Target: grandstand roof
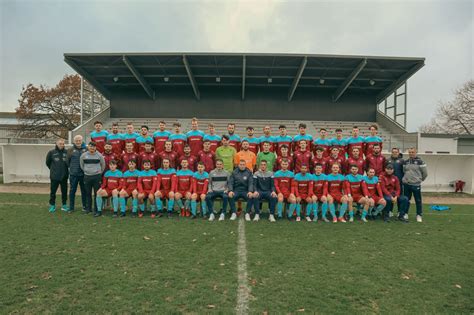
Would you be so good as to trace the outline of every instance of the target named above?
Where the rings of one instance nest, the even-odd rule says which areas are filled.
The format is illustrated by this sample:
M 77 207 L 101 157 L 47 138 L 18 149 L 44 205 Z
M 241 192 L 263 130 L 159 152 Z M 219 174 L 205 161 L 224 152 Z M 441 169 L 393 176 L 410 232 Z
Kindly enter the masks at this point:
M 124 91 L 138 88 L 154 100 L 161 91 L 174 87 L 190 87 L 198 100 L 201 96 L 199 88 L 216 89 L 227 86 L 238 88 L 244 100 L 246 88 L 279 88 L 288 89 L 288 101 L 292 100 L 297 89 L 323 89 L 332 93 L 332 99 L 335 103 L 343 94 L 358 90 L 373 96 L 378 103 L 403 84 L 424 65 L 425 58 L 415 57 L 396 57 L 340 55 L 230 53 L 64 53 L 64 60 L 108 99 L 117 91 Z

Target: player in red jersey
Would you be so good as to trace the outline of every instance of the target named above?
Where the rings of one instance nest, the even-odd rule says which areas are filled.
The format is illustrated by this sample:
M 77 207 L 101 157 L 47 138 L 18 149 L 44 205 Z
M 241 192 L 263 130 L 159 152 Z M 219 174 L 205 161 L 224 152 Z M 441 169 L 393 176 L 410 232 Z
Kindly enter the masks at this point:
M 229 123 L 227 127 L 228 134 L 229 138 L 229 146 L 233 147 L 236 151 L 237 152 L 241 151 L 240 150 L 240 144 L 241 140 L 239 136 L 236 134 L 235 133 L 235 124 L 233 123 Z
M 173 151 L 172 148 L 172 142 L 169 140 L 168 139 L 165 143 L 165 149 L 159 155 L 160 160 L 162 161 L 165 159 L 167 159 L 168 160 L 170 164 L 170 168 L 176 168 L 177 166 L 178 160 L 178 156 L 177 152 Z
M 167 130 L 166 129 L 166 122 L 164 121 L 160 121 L 159 124 L 159 129 L 153 133 L 154 145 L 154 150 L 156 154 L 157 154 L 161 153 L 164 149 L 164 145 L 167 140 L 168 140 L 171 133 Z
M 350 174 L 351 172 L 351 166 L 353 165 L 357 165 L 358 169 L 358 174 L 363 175 L 365 170 L 366 164 L 366 160 L 361 156 L 359 148 L 354 148 L 353 147 L 351 156 L 348 157 L 345 162 L 345 174 Z
M 124 142 L 123 135 L 119 133 L 119 127 L 118 123 L 114 122 L 111 129 L 113 131 L 107 137 L 107 142 L 111 143 L 112 147 L 112 151 L 117 155 L 115 156 L 119 156 L 123 153 L 124 147 Z
M 150 169 L 156 170 L 160 164 L 159 157 L 157 153 L 153 151 L 153 145 L 154 144 L 149 141 L 147 141 L 144 148 L 144 152 L 140 153 L 139 156 L 139 170 L 144 169 L 143 165 L 143 161 L 147 161 L 146 160 L 150 161 L 151 165 Z
M 134 127 L 132 122 L 128 122 L 126 128 L 126 133 L 123 134 L 124 146 L 124 150 L 127 143 L 132 143 L 133 145 L 133 150 L 134 152 L 138 152 L 138 145 L 136 141 L 136 139 L 140 136 L 134 131 Z
M 155 211 L 153 210 L 154 202 L 154 196 L 156 188 L 157 182 L 157 176 L 156 171 L 151 169 L 151 162 L 146 160 L 142 162 L 144 168 L 139 174 L 137 186 L 139 192 L 138 197 L 140 211 L 139 212 L 139 217 L 142 217 L 145 210 L 145 201 L 147 198 L 152 206 L 152 211 L 151 218 L 155 218 Z
M 171 140 L 172 144 L 172 148 L 178 155 L 179 156 L 183 154 L 184 154 L 184 146 L 187 142 L 187 136 L 181 132 L 181 124 L 177 122 L 176 122 L 174 123 L 173 124 L 174 131 L 175 132 L 170 135 L 169 140 Z M 165 141 L 165 145 L 166 147 L 166 143 Z
M 291 155 L 291 151 L 293 139 L 292 137 L 288 135 L 286 126 L 282 124 L 283 125 L 279 125 L 279 136 L 275 137 L 275 143 L 276 153 L 278 157 L 282 154 L 281 149 L 284 145 L 288 147 L 288 154 Z
M 366 222 L 366 214 L 367 216 L 369 206 L 367 186 L 362 175 L 358 171 L 359 167 L 355 164 L 349 166 L 350 173 L 346 177 L 346 190 L 349 198 L 348 207 L 349 212 L 350 222 L 353 222 L 354 220 L 353 202 L 355 202 L 359 205 L 363 207 L 363 212 L 361 218 L 362 221 Z M 353 150 L 357 150 L 355 147 Z
M 205 167 L 205 171 L 208 172 L 212 171 L 215 167 L 215 159 L 216 161 L 215 153 L 211 151 L 211 144 L 210 140 L 204 140 L 203 146 L 203 150 L 199 152 L 197 157 L 197 161 L 203 163 Z
M 375 171 L 375 176 L 379 176 L 384 172 L 384 168 L 386 163 L 386 159 L 381 153 L 381 149 L 380 144 L 375 143 L 377 144 L 373 144 L 373 150 L 372 154 L 366 157 L 366 169 L 373 168 Z
M 190 151 L 192 156 L 197 156 L 198 152 L 202 150 L 205 133 L 198 129 L 198 120 L 195 116 L 191 121 L 191 130 L 186 133 L 187 141 L 187 142 L 190 147 L 191 151 Z
M 328 206 L 327 199 L 328 190 L 326 176 L 323 171 L 325 167 L 319 163 L 314 164 L 313 185 L 313 195 L 315 196 L 313 204 L 313 220 L 315 223 L 318 219 L 318 209 L 320 202 L 322 205 L 322 214 L 321 216 L 323 221 L 328 222 L 330 221 L 326 218 Z
M 191 148 L 187 143 L 184 147 L 184 154 L 178 158 L 178 165 L 181 165 L 181 161 L 185 159 L 188 161 L 188 168 L 193 172 L 197 171 L 196 170 L 197 161 L 197 157 L 193 155 L 192 156 Z
M 353 147 L 354 148 L 358 148 L 359 149 L 361 154 L 365 152 L 365 138 L 359 135 L 359 130 L 358 126 L 353 126 L 352 131 L 351 137 L 347 138 L 347 152 L 349 156 L 351 156 Z
M 95 123 L 94 121 L 94 126 L 95 130 L 90 133 L 91 142 L 92 141 L 96 143 L 96 147 L 98 152 L 103 153 L 104 151 L 104 146 L 107 140 L 108 133 L 107 131 L 102 129 L 103 125 L 101 121 L 96 121 Z
M 190 205 L 192 193 L 192 180 L 194 173 L 188 167 L 188 161 L 185 159 L 181 161 L 181 169 L 176 172 L 176 185 L 175 200 L 181 211 L 181 216 L 184 217 L 184 216 L 188 217 L 191 215 L 190 210 Z M 182 199 L 185 199 L 185 203 L 183 205 Z
M 138 192 L 137 188 L 139 172 L 136 168 L 137 162 L 134 160 L 130 160 L 128 163 L 128 170 L 123 173 L 121 189 L 119 193 L 119 201 L 121 206 L 121 210 L 122 216 L 125 216 L 126 208 L 126 199 L 132 196 L 132 216 L 136 216 L 138 208 Z
M 132 142 L 126 142 L 125 147 L 125 152 L 122 154 L 121 159 L 121 166 L 122 172 L 126 171 L 128 166 L 128 162 L 131 160 L 136 160 L 138 165 L 139 155 L 134 150 L 134 143 Z
M 344 172 L 345 159 L 339 155 L 339 150 L 336 146 L 331 149 L 331 153 L 330 155 L 327 159 L 327 165 L 326 174 L 330 174 L 332 171 L 332 166 L 335 164 L 339 164 L 339 169 L 341 173 L 345 173 Z
M 331 173 L 326 176 L 328 184 L 328 200 L 330 212 L 333 218 L 333 222 L 335 223 L 339 221 L 345 223 L 346 221 L 344 218 L 345 212 L 347 208 L 349 199 L 345 190 L 345 178 L 340 172 L 340 164 L 336 163 L 332 164 Z M 336 217 L 336 208 L 335 203 L 340 204 L 339 217 Z
M 368 193 L 369 201 L 369 218 L 374 219 L 379 215 L 386 206 L 386 202 L 383 196 L 382 189 L 377 176 L 375 176 L 375 170 L 372 168 L 368 168 L 367 175 L 364 180 L 365 180 L 369 194 Z
M 168 217 L 171 217 L 174 207 L 174 201 L 176 186 L 176 171 L 174 168 L 170 168 L 170 163 L 169 159 L 165 158 L 162 161 L 162 167 L 157 170 L 157 182 L 155 196 L 156 201 L 156 205 L 158 209 L 159 216 L 163 215 L 162 214 L 163 208 L 163 203 L 162 199 L 167 199 L 168 201 L 167 207 Z
M 315 150 L 315 154 L 311 160 L 311 169 L 314 171 L 317 164 L 321 164 L 323 171 L 324 174 L 327 168 L 328 159 L 327 158 L 323 156 L 324 148 L 318 146 Z
M 299 133 L 293 138 L 292 147 L 292 151 L 294 152 L 300 149 L 300 143 L 303 139 L 306 143 L 306 149 L 311 152 L 312 147 L 313 137 L 306 132 L 307 126 L 305 123 L 300 123 L 298 126 L 298 131 Z
M 307 149 L 307 141 L 305 140 L 300 140 L 298 145 L 299 149 L 293 153 L 294 166 L 294 170 L 295 174 L 301 172 L 301 166 L 304 165 L 309 166 L 311 161 L 312 155 L 312 153 L 308 150 Z
M 292 215 L 296 208 L 296 198 L 293 192 L 293 183 L 294 173 L 288 169 L 289 164 L 288 160 L 283 159 L 281 162 L 281 169 L 274 174 L 274 183 L 275 189 L 277 193 L 277 208 L 278 218 L 281 219 L 283 215 L 284 204 L 285 202 L 290 203 L 289 211 Z
M 207 217 L 207 207 L 205 199 L 208 190 L 209 176 L 207 172 L 205 171 L 205 167 L 204 163 L 200 162 L 197 165 L 197 172 L 194 173 L 192 181 L 191 209 L 193 219 L 196 218 L 197 210 L 197 203 L 199 199 L 201 203 L 201 213 L 203 218 L 206 219 Z
M 284 144 L 279 148 L 280 152 L 280 154 L 281 155 L 277 156 L 275 168 L 276 171 L 282 169 L 281 164 L 283 160 L 287 160 L 288 164 L 288 170 L 292 171 L 294 167 L 293 166 L 293 158 L 290 154 L 289 156 L 289 146 L 288 146 Z
M 102 210 L 103 198 L 112 197 L 113 209 L 115 218 L 118 214 L 119 203 L 118 196 L 121 189 L 122 177 L 122 172 L 117 169 L 117 162 L 114 160 L 109 161 L 109 162 L 109 170 L 105 172 L 102 182 L 101 188 L 97 192 L 96 202 L 97 206 L 97 211 L 96 216 L 100 216 L 102 214 Z
M 331 148 L 333 147 L 337 147 L 339 150 L 339 155 L 344 158 L 345 158 L 346 153 L 347 149 L 347 139 L 344 139 L 343 136 L 343 132 L 341 128 L 337 128 L 336 130 L 335 128 L 336 137 L 331 139 Z
M 113 160 L 117 162 L 117 167 L 121 168 L 120 167 L 120 156 L 116 154 L 112 151 L 112 144 L 108 142 L 106 142 L 104 146 L 104 150 L 103 155 L 105 163 L 105 167 L 104 174 L 108 169 L 109 171 L 109 162 Z
M 369 127 L 370 135 L 371 136 L 366 137 L 365 140 L 365 155 L 366 157 L 372 154 L 373 152 L 373 148 L 374 144 L 379 144 L 381 149 L 382 149 L 383 145 L 383 139 L 377 135 L 378 133 L 378 126 L 377 124 L 373 124 Z
M 259 147 L 260 139 L 254 136 L 254 127 L 250 126 L 249 125 L 246 129 L 247 133 L 247 137 L 245 137 L 241 140 L 246 140 L 249 144 L 249 151 L 253 152 L 256 156 L 257 155 L 259 151 Z
M 306 164 L 301 164 L 301 172 L 296 174 L 293 179 L 293 192 L 296 198 L 296 212 L 297 214 L 296 221 L 300 221 L 300 217 L 301 209 L 304 202 L 306 205 L 306 220 L 311 221 L 310 216 L 313 202 L 315 202 L 315 197 L 313 194 L 313 177 L 308 171 L 310 167 Z
M 217 135 L 215 129 L 215 125 L 211 123 L 211 124 L 208 125 L 208 131 L 209 133 L 204 136 L 204 141 L 208 140 L 209 142 L 210 140 L 210 152 L 211 150 L 214 154 L 215 153 L 217 148 L 220 146 L 221 142 L 221 136 Z

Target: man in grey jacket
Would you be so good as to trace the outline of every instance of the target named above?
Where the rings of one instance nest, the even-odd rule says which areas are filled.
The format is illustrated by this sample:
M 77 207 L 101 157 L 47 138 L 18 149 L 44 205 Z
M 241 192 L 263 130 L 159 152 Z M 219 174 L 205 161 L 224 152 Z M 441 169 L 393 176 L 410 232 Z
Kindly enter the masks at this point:
M 234 220 L 237 218 L 236 211 L 235 202 L 242 198 L 246 203 L 246 210 L 245 219 L 250 222 L 250 212 L 253 202 L 252 200 L 254 187 L 253 186 L 253 175 L 251 171 L 246 167 L 246 160 L 240 160 L 237 168 L 234 170 L 229 178 L 228 184 L 229 194 L 228 192 L 230 206 L 232 213 L 230 220 Z
M 404 195 L 408 198 L 408 201 L 410 201 L 412 196 L 414 197 L 416 206 L 416 211 L 417 215 L 416 218 L 417 222 L 422 222 L 422 204 L 421 187 L 421 183 L 426 179 L 428 175 L 427 168 L 426 164 L 417 156 L 417 152 L 415 148 L 411 148 L 408 150 L 409 158 L 404 162 L 403 169 L 404 175 L 402 180 L 403 184 Z M 410 206 L 409 204 L 407 211 L 408 212 Z
M 216 168 L 209 173 L 208 192 L 206 196 L 206 203 L 210 214 L 209 221 L 213 221 L 215 219 L 215 215 L 213 209 L 213 204 L 216 198 L 221 198 L 223 201 L 223 206 L 220 214 L 219 221 L 223 221 L 225 218 L 225 214 L 227 209 L 228 199 L 228 187 L 227 185 L 230 173 L 224 169 L 224 165 L 222 159 L 216 159 Z
M 101 186 L 102 178 L 102 174 L 105 169 L 105 161 L 103 156 L 97 151 L 95 142 L 91 141 L 88 145 L 88 150 L 81 155 L 80 160 L 80 166 L 84 173 L 84 181 L 86 200 L 85 214 L 89 214 L 92 210 L 92 192 L 94 195 L 94 200 L 96 200 L 97 192 Z M 97 206 L 94 202 L 94 208 L 97 216 L 98 215 Z

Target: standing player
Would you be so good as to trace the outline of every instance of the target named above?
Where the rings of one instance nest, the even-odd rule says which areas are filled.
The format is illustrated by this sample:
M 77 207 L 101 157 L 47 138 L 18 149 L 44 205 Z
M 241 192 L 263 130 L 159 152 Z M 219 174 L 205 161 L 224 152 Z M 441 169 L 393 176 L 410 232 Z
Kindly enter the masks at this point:
M 256 169 L 255 168 L 257 161 L 255 153 L 251 152 L 249 147 L 249 143 L 248 141 L 244 139 L 241 143 L 241 151 L 238 152 L 234 157 L 234 165 L 238 165 L 240 160 L 245 160 L 247 168 L 252 172 Z
M 164 149 L 164 145 L 165 143 L 169 138 L 171 134 L 167 129 L 166 131 L 166 122 L 164 121 L 160 121 L 159 124 L 159 129 L 153 133 L 154 145 L 154 150 L 156 154 L 160 154 Z
M 105 171 L 109 170 L 109 162 L 113 160 L 116 161 L 118 166 L 119 166 L 120 162 L 120 156 L 114 153 L 112 150 L 113 147 L 111 143 L 107 142 L 106 144 L 105 142 L 103 155 L 105 162 L 105 167 L 106 165 Z
M 148 140 L 145 144 L 144 150 L 143 152 L 139 154 L 139 169 L 142 170 L 144 169 L 143 164 L 144 161 L 150 161 L 151 165 L 150 169 L 156 170 L 159 166 L 159 157 L 157 153 L 153 151 L 153 143 L 149 141 Z
M 288 150 L 288 155 L 292 154 L 290 153 L 291 149 L 293 138 L 287 134 L 287 130 L 285 125 L 280 125 L 279 128 L 279 136 L 275 138 L 275 144 L 277 157 L 282 155 L 282 146 L 286 146 Z
M 258 154 L 259 150 L 260 138 L 255 137 L 254 134 L 254 129 L 252 126 L 248 126 L 246 129 L 247 133 L 247 137 L 244 137 L 241 142 L 246 141 L 249 143 L 249 150 L 255 154 L 256 155 Z
M 296 198 L 293 192 L 293 185 L 294 173 L 288 169 L 289 161 L 287 160 L 282 160 L 281 165 L 281 169 L 274 174 L 274 181 L 275 189 L 277 193 L 277 208 L 278 218 L 281 219 L 283 215 L 283 211 L 285 204 L 285 202 L 290 204 L 289 207 L 289 213 L 293 214 L 296 209 Z
M 208 131 L 209 133 L 204 136 L 204 141 L 209 141 L 210 143 L 210 149 L 214 154 L 216 151 L 216 150 L 220 145 L 221 137 L 216 134 L 215 129 L 215 125 L 213 124 L 209 124 L 208 127 Z
M 343 136 L 342 129 L 338 128 L 334 131 L 336 132 L 336 137 L 331 139 L 331 147 L 337 147 L 339 150 L 339 155 L 344 158 L 345 158 L 346 153 L 347 149 L 347 139 L 344 139 Z
M 393 210 L 394 205 L 397 204 L 398 210 L 398 219 L 403 222 L 407 222 L 407 219 L 404 217 L 407 211 L 408 207 L 408 201 L 407 197 L 401 194 L 401 190 L 400 183 L 398 179 L 394 174 L 394 169 L 392 164 L 387 164 L 384 174 L 379 177 L 379 180 L 386 204 L 385 210 L 386 214 L 387 220 L 389 220 L 390 214 Z
M 176 172 L 176 181 L 175 200 L 177 204 L 181 211 L 180 214 L 181 217 L 188 217 L 191 215 L 190 210 L 190 206 L 192 191 L 192 180 L 194 173 L 188 167 L 188 162 L 185 158 L 184 160 L 182 160 L 180 165 L 181 169 Z M 182 199 L 186 199 L 184 205 Z
M 207 216 L 206 195 L 208 190 L 209 174 L 205 170 L 205 166 L 203 162 L 199 162 L 197 166 L 197 172 L 194 173 L 192 183 L 191 207 L 192 217 L 193 219 L 196 218 L 197 212 L 197 202 L 200 201 L 201 203 L 201 215 L 206 220 Z
M 195 156 L 202 150 L 205 133 L 198 129 L 198 119 L 194 117 L 193 119 L 192 117 L 191 123 L 192 129 L 186 133 L 187 140 L 188 144 L 191 149 L 191 156 Z
M 196 172 L 197 158 L 196 156 L 192 154 L 192 150 L 190 146 L 191 145 L 186 144 L 184 147 L 184 154 L 178 158 L 178 164 L 180 167 L 182 159 L 183 160 L 187 160 L 188 162 L 188 167 L 192 172 Z
M 229 145 L 235 149 L 237 153 L 240 149 L 240 145 L 241 139 L 239 135 L 235 134 L 235 124 L 233 123 L 229 123 L 227 127 L 228 134 L 229 138 Z
M 328 207 L 327 198 L 328 191 L 327 190 L 327 177 L 323 172 L 324 166 L 318 163 L 314 165 L 313 184 L 313 193 L 314 197 L 313 208 L 313 221 L 316 222 L 318 218 L 318 207 L 320 203 L 321 205 L 322 214 L 321 216 L 323 221 L 328 222 L 327 215 L 327 211 Z
M 260 151 L 263 151 L 263 144 L 267 141 L 270 145 L 269 149 L 271 153 L 275 151 L 276 139 L 275 137 L 271 135 L 271 128 L 269 125 L 265 125 L 267 126 L 264 126 L 263 131 L 264 135 L 259 138 L 260 146 Z
M 330 212 L 333 219 L 333 223 L 340 222 L 345 223 L 344 215 L 348 205 L 348 199 L 347 195 L 345 191 L 345 178 L 340 172 L 340 164 L 336 163 L 332 165 L 331 172 L 326 178 L 328 183 L 328 200 Z M 335 203 L 340 204 L 339 213 L 339 217 L 336 217 L 336 207 Z
M 328 174 L 332 172 L 332 167 L 334 164 L 338 164 L 339 166 L 339 171 L 342 173 L 346 172 L 345 171 L 343 167 L 345 164 L 345 159 L 339 155 L 339 153 L 338 148 L 334 147 L 331 149 L 331 153 L 330 155 L 327 159 L 327 167 L 326 174 Z
M 174 203 L 176 184 L 176 170 L 170 167 L 170 160 L 165 157 L 162 161 L 162 166 L 157 172 L 157 178 L 155 196 L 156 202 L 156 206 L 158 210 L 158 215 L 161 216 L 163 209 L 163 202 L 166 198 L 168 201 L 167 208 L 167 212 L 168 218 L 171 218 L 173 211 L 174 207 Z
M 136 140 L 139 136 L 139 134 L 134 131 L 134 127 L 132 123 L 130 122 L 128 122 L 126 128 L 126 133 L 123 134 L 124 145 L 125 147 L 127 143 L 132 143 L 133 145 L 133 150 L 134 152 L 138 152 L 138 146 L 136 142 Z
M 383 173 L 386 162 L 386 161 L 385 157 L 381 154 L 381 149 L 380 145 L 377 143 L 373 145 L 373 151 L 371 155 L 366 156 L 366 170 L 370 169 L 368 168 L 373 168 L 375 171 L 375 176 L 379 176 Z
M 360 151 L 358 148 L 353 148 L 352 151 L 352 155 L 348 157 L 346 161 L 345 162 L 345 173 L 350 175 L 351 171 L 351 166 L 353 165 L 357 165 L 358 169 L 358 174 L 363 175 L 364 175 L 364 171 L 366 167 L 366 160 L 361 156 Z
M 174 133 L 169 136 L 169 140 L 171 141 L 173 151 L 177 153 L 179 157 L 180 156 L 184 154 L 184 145 L 186 144 L 187 140 L 187 139 L 186 135 L 181 132 L 181 124 L 177 122 L 175 122 L 174 124 L 173 122 Z M 166 142 L 165 144 L 165 151 L 166 149 Z
M 372 167 L 367 170 L 367 175 L 364 179 L 366 183 L 368 191 L 369 203 L 369 218 L 375 219 L 382 211 L 385 208 L 386 204 L 381 187 L 377 176 L 375 176 L 375 171 Z M 383 220 L 387 221 L 388 216 Z
M 154 196 L 156 188 L 157 176 L 156 171 L 151 169 L 151 162 L 146 160 L 142 162 L 144 168 L 139 174 L 137 186 L 138 190 L 139 212 L 138 216 L 142 218 L 145 211 L 145 200 L 148 199 L 150 203 L 150 205 L 154 205 Z M 155 218 L 155 214 L 154 207 L 151 207 L 151 218 Z
M 206 139 L 205 138 L 203 145 L 203 150 L 198 153 L 197 159 L 198 163 L 203 163 L 205 167 L 205 171 L 209 173 L 211 171 L 215 168 L 215 159 L 216 161 L 215 153 L 211 151 L 211 144 L 210 140 Z
M 364 176 L 359 173 L 359 166 L 354 164 L 349 166 L 350 173 L 346 177 L 346 189 L 349 201 L 348 203 L 350 222 L 353 222 L 354 220 L 353 202 L 355 202 L 363 207 L 363 211 L 361 217 L 362 222 L 367 222 L 366 217 L 368 212 L 369 206 L 369 202 L 367 186 L 364 180 Z
M 140 136 L 136 138 L 136 142 L 138 146 L 138 153 L 140 153 L 144 152 L 145 148 L 145 143 L 147 142 L 151 142 L 153 145 L 153 139 L 149 134 L 148 132 L 149 130 L 148 126 L 144 125 L 142 125 L 141 128 L 141 132 Z
M 315 202 L 315 197 L 313 200 L 313 177 L 308 171 L 308 165 L 304 163 L 301 167 L 301 172 L 295 175 L 293 181 L 293 191 L 295 195 L 296 199 L 296 220 L 298 223 L 301 219 L 301 212 L 302 204 L 306 202 L 306 220 L 311 222 L 310 216 L 313 202 Z M 291 221 L 292 212 L 288 212 L 288 217 Z
M 323 155 L 324 157 L 328 157 L 330 153 L 331 145 L 331 140 L 327 138 L 327 131 L 325 128 L 321 128 L 320 131 L 320 137 L 314 140 L 313 144 L 313 148 L 319 147 L 323 148 Z
M 90 133 L 90 135 L 91 141 L 95 143 L 96 145 L 97 150 L 100 154 L 104 152 L 104 147 L 107 140 L 108 133 L 107 131 L 102 129 L 103 125 L 101 121 L 96 121 L 95 123 L 94 121 L 94 126 L 95 130 Z
M 255 212 L 254 221 L 259 221 L 260 217 L 260 205 L 264 200 L 268 201 L 270 214 L 269 219 L 270 222 L 275 222 L 274 214 L 277 200 L 277 196 L 274 184 L 274 179 L 273 172 L 266 170 L 267 162 L 264 160 L 262 160 L 259 169 L 253 174 L 254 188 L 254 192 L 252 198 L 254 202 L 254 208 Z
M 136 216 L 138 209 L 138 192 L 137 188 L 138 178 L 140 172 L 136 169 L 137 162 L 134 160 L 130 160 L 128 163 L 128 170 L 123 173 L 122 183 L 121 188 L 122 188 L 119 194 L 119 200 L 121 211 L 121 216 L 125 216 L 126 210 L 126 198 L 132 197 L 132 216 Z
M 117 163 L 114 159 L 109 162 L 109 170 L 105 172 L 102 182 L 101 188 L 97 192 L 96 202 L 97 206 L 97 212 L 94 216 L 101 216 L 102 212 L 103 198 L 112 197 L 113 211 L 113 216 L 117 217 L 118 214 L 119 202 L 118 196 L 121 189 L 122 177 L 122 172 L 117 169 Z M 123 214 L 120 216 L 124 216 Z
M 227 135 L 223 135 L 221 141 L 222 145 L 216 149 L 216 158 L 222 160 L 224 165 L 224 169 L 228 171 L 230 173 L 232 173 L 234 169 L 234 157 L 236 153 L 236 149 L 230 145 L 230 140 L 229 142 L 230 137 Z
M 269 141 L 264 141 L 263 144 L 262 149 L 257 156 L 257 165 L 260 165 L 261 161 L 265 160 L 267 163 L 266 167 L 269 171 L 273 172 L 275 165 L 276 160 L 276 156 L 275 153 L 270 151 L 272 145 Z
M 304 165 L 308 166 L 310 164 L 312 156 L 311 152 L 307 150 L 307 141 L 305 140 L 300 140 L 299 144 L 297 147 L 298 149 L 293 153 L 294 165 L 294 170 L 295 174 L 301 172 L 301 166 Z
M 162 151 L 159 155 L 160 160 L 162 161 L 166 158 L 169 162 L 171 168 L 175 169 L 178 164 L 178 156 L 177 152 L 173 151 L 172 148 L 172 143 L 170 139 L 165 142 L 165 146 L 164 151 Z
M 347 151 L 349 156 L 351 156 L 353 151 L 351 150 L 354 148 L 358 148 L 361 153 L 365 152 L 365 141 L 364 137 L 359 136 L 359 129 L 356 125 L 352 128 L 352 132 L 351 136 L 347 140 Z
M 322 172 L 325 173 L 327 169 L 328 158 L 323 156 L 324 148 L 320 147 L 316 147 L 315 152 L 315 154 L 311 160 L 311 169 L 314 171 L 317 164 L 321 164 L 322 168 Z
M 130 160 L 134 160 L 138 164 L 139 159 L 139 155 L 134 150 L 134 143 L 130 141 L 131 142 L 126 142 L 125 147 L 125 151 L 122 155 L 120 159 L 121 161 L 121 166 L 122 172 L 125 172 L 128 168 L 128 164 Z
M 119 133 L 119 128 L 118 123 L 114 122 L 112 125 L 112 133 L 108 134 L 107 138 L 107 142 L 111 144 L 112 146 L 112 150 L 116 155 L 118 157 L 123 153 L 124 147 L 124 141 L 123 134 Z
M 383 139 L 379 136 L 377 135 L 378 131 L 378 127 L 377 124 L 374 124 L 369 127 L 370 132 L 370 136 L 366 137 L 365 140 L 366 145 L 365 148 L 365 155 L 366 157 L 372 154 L 373 152 L 373 148 L 374 144 L 379 144 L 381 150 L 383 146 Z
M 279 170 L 283 168 L 282 167 L 281 165 L 283 160 L 287 160 L 288 164 L 288 170 L 292 171 L 294 167 L 293 161 L 293 157 L 290 155 L 289 154 L 289 149 L 290 147 L 285 144 L 284 144 L 279 148 L 280 152 L 280 154 L 281 155 L 277 156 L 275 167 L 275 170 Z
M 299 133 L 293 138 L 292 146 L 293 144 L 292 151 L 294 152 L 299 150 L 300 148 L 301 141 L 305 141 L 306 143 L 306 149 L 311 152 L 311 146 L 313 141 L 313 137 L 305 132 L 307 127 L 305 123 L 300 123 L 298 127 L 298 128 Z

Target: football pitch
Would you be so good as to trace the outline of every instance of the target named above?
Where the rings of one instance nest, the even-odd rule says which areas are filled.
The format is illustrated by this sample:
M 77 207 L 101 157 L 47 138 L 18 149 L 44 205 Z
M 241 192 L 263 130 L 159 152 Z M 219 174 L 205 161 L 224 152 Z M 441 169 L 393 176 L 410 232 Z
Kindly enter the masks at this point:
M 109 213 L 100 219 L 77 212 L 69 214 L 59 211 L 53 214 L 47 213 L 47 195 L 0 194 L 0 260 L 2 264 L 0 276 L 0 313 L 214 313 L 346 313 L 474 313 L 474 210 L 472 205 L 452 205 L 450 211 L 434 212 L 425 207 L 424 223 L 381 222 L 327 223 L 279 221 L 275 224 L 262 219 L 259 223 L 239 221 L 212 222 L 177 218 L 112 218 Z

